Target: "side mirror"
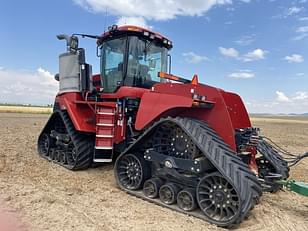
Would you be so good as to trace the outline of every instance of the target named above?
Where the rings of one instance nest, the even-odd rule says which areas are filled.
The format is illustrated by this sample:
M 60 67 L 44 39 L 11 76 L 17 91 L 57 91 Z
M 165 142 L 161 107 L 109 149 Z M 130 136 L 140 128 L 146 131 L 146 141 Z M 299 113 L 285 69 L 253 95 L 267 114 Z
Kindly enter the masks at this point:
M 59 73 L 57 73 L 54 77 L 55 80 L 58 81 L 59 81 Z

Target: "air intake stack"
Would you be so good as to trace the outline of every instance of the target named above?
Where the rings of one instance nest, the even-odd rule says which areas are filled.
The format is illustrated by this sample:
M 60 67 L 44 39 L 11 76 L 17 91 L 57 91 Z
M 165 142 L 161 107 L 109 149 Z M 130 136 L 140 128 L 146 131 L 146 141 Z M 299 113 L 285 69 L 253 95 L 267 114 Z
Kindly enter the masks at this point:
M 67 46 L 67 52 L 60 54 L 59 59 L 59 74 L 56 78 L 59 82 L 59 94 L 70 92 L 79 92 L 83 93 L 82 96 L 87 91 L 91 90 L 92 80 L 91 82 L 92 72 L 92 66 L 85 62 L 85 52 L 83 48 L 78 48 L 78 39 L 75 35 L 70 36 L 63 34 L 56 36 L 60 40 L 66 40 Z

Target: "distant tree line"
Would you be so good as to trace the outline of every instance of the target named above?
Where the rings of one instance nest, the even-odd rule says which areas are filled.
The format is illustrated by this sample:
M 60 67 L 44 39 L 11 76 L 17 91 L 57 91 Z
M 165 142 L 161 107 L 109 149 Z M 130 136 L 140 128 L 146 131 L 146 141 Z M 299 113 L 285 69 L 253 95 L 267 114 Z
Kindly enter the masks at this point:
M 12 106 L 27 107 L 41 107 L 52 108 L 53 106 L 53 104 L 38 105 L 32 104 L 25 104 L 9 103 L 0 103 L 0 106 Z

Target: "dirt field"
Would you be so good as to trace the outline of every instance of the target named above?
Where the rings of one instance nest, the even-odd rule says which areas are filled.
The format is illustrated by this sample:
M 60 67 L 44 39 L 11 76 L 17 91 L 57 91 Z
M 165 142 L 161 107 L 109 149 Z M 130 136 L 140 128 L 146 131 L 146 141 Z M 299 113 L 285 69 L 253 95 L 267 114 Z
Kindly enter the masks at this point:
M 49 115 L 37 115 L 0 113 L 0 206 L 6 215 L 16 215 L 28 230 L 131 230 L 204 230 L 224 230 L 211 225 L 205 222 L 155 205 L 130 196 L 116 188 L 111 165 L 85 171 L 71 172 L 38 157 L 36 150 L 36 139 Z M 274 194 L 264 194 L 260 202 L 252 212 L 248 219 L 243 222 L 236 230 L 277 230 L 281 231 L 290 230 L 308 230 L 308 199 L 290 192 L 281 192 Z M 308 150 L 308 124 L 293 118 L 292 121 L 259 118 L 255 120 L 254 125 L 262 128 L 264 134 L 270 137 L 289 150 L 301 153 Z M 308 182 L 308 158 L 292 169 L 290 177 Z

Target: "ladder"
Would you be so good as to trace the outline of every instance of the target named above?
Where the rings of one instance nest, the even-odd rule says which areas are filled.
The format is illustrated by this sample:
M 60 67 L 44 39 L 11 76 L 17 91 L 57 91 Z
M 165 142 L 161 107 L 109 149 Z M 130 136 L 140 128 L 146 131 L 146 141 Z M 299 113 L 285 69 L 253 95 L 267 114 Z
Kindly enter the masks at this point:
M 95 147 L 94 151 L 93 162 L 97 162 L 101 163 L 106 162 L 112 162 L 113 150 L 114 139 L 115 133 L 115 108 L 113 107 L 97 106 L 96 113 L 96 130 Z

